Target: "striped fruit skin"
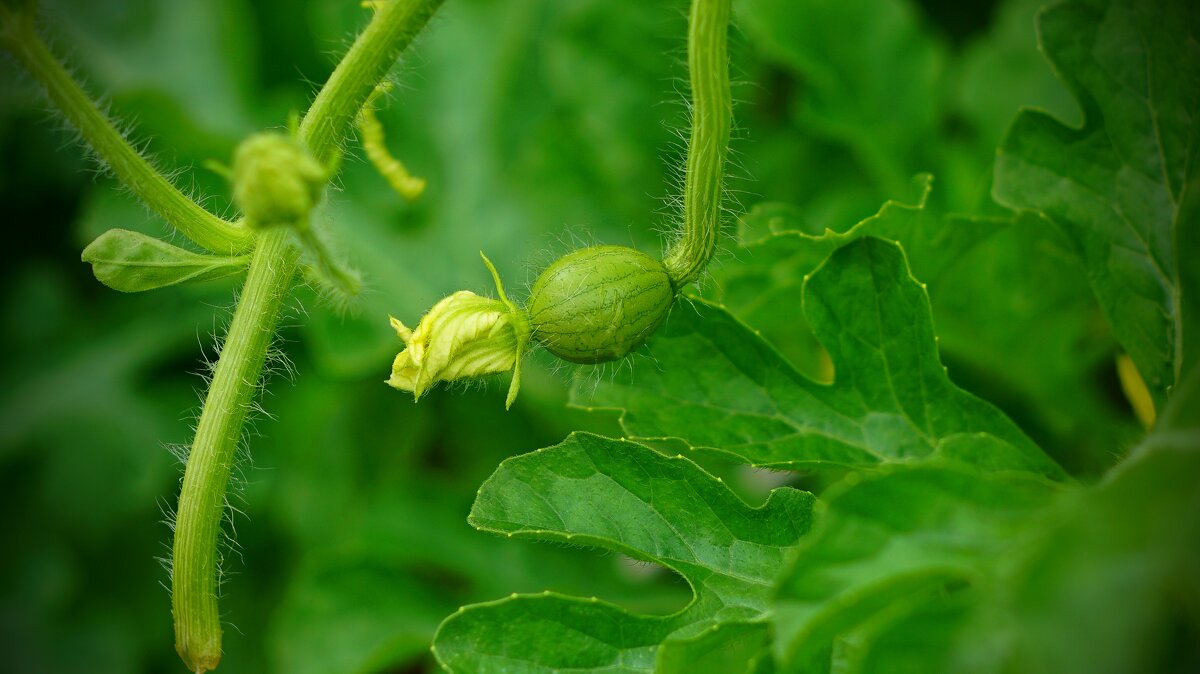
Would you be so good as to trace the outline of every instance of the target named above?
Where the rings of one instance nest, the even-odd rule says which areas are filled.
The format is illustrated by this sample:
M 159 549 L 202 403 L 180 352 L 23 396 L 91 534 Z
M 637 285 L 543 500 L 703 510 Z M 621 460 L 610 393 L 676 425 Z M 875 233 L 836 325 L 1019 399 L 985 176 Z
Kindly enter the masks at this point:
M 605 362 L 621 358 L 645 342 L 667 316 L 674 298 L 674 291 L 669 276 L 661 262 L 632 248 L 620 246 L 594 246 L 575 251 L 560 258 L 543 271 L 535 283 L 528 307 L 534 338 L 552 353 L 567 361 L 586 364 Z

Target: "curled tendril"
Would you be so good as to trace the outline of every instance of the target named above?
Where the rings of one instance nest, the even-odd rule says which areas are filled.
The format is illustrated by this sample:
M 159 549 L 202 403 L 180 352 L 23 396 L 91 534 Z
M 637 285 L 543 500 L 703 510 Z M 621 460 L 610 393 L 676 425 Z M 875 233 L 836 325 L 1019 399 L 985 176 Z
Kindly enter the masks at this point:
M 360 138 L 368 159 L 379 174 L 385 178 L 391 187 L 405 199 L 412 202 L 420 197 L 426 186 L 426 180 L 411 174 L 401 161 L 392 155 L 386 146 L 384 129 L 376 114 L 374 105 L 377 98 L 390 89 L 390 85 L 383 83 L 376 87 L 361 110 L 357 120 Z

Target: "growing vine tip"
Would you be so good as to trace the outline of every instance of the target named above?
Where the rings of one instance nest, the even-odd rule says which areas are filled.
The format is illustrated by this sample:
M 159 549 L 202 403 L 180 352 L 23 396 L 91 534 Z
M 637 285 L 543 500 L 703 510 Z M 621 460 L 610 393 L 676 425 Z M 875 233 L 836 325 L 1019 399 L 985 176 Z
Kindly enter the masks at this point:
M 319 201 L 329 177 L 327 171 L 307 150 L 300 142 L 281 134 L 268 132 L 252 135 L 240 144 L 234 154 L 232 173 L 233 200 L 246 217 L 251 227 L 294 226 L 306 222 L 309 213 Z

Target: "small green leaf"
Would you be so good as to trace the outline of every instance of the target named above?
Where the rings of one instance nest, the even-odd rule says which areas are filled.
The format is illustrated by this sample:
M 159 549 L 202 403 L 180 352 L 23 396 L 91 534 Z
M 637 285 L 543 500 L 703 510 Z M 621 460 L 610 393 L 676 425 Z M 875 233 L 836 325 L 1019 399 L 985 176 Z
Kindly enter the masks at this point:
M 768 343 L 721 308 L 698 300 L 678 308 L 649 344 L 658 367 L 636 368 L 636 377 L 575 389 L 574 400 L 582 404 L 623 410 L 621 425 L 632 438 L 680 438 L 693 448 L 713 452 L 758 466 L 801 469 L 872 467 L 882 463 L 911 461 L 937 455 L 988 469 L 1029 471 L 1059 479 L 1065 474 L 998 409 L 953 385 L 939 360 L 928 299 L 922 286 L 909 274 L 902 251 L 896 244 L 867 236 L 838 249 L 804 284 L 803 308 L 814 334 L 828 351 L 836 374 L 833 385 L 819 384 L 797 373 Z M 782 302 L 776 311 L 789 310 Z
M 1195 300 L 1180 296 L 1183 230 L 1194 225 L 1197 194 L 1200 188 L 1200 5 L 1184 0 L 1074 0 L 1048 7 L 1039 18 L 1041 46 L 1085 112 L 1083 128 L 1069 128 L 1043 112 L 1027 109 L 1017 117 L 996 156 L 995 198 L 1009 207 L 1041 211 L 1061 227 L 1075 246 L 1115 334 L 1135 362 L 1160 408 L 1178 379 L 1192 338 L 1185 328 Z
M 221 256 L 195 253 L 140 233 L 121 229 L 113 229 L 104 233 L 85 248 L 82 254 L 82 260 L 92 265 L 96 278 L 110 288 L 123 292 L 139 292 L 184 283 L 217 279 L 242 272 L 249 262 L 249 256 Z
M 750 508 L 719 481 L 682 456 L 668 457 L 636 443 L 576 432 L 560 445 L 505 461 L 481 488 L 468 521 L 478 528 L 507 535 L 598 547 L 668 567 L 683 576 L 692 587 L 696 598 L 679 612 L 665 616 L 638 615 L 598 600 L 551 594 L 517 596 L 467 607 L 446 620 L 435 639 L 435 654 L 448 671 L 475 674 L 504 671 L 547 672 L 567 670 L 642 673 L 656 671 L 656 653 L 661 652 L 660 667 L 686 665 L 706 649 L 732 656 L 756 654 L 762 642 L 761 628 L 746 623 L 763 618 L 769 587 L 787 551 L 809 530 L 814 496 L 791 488 L 776 489 L 761 508 Z

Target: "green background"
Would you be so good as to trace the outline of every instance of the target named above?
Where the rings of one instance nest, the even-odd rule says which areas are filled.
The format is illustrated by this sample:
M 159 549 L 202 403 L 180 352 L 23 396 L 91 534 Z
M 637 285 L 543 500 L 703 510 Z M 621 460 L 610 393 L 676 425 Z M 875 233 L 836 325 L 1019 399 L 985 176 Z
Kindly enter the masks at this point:
M 439 388 L 419 404 L 382 384 L 400 343 L 386 325 L 389 312 L 411 324 L 437 299 L 459 288 L 483 292 L 492 285 L 477 253 L 484 250 L 520 299 L 541 267 L 569 249 L 591 242 L 625 244 L 658 253 L 661 233 L 673 229 L 686 123 L 685 2 L 450 0 L 396 70 L 394 96 L 381 115 L 392 151 L 430 184 L 421 200 L 407 205 L 374 173 L 353 141 L 337 189 L 328 192 L 318 220 L 366 277 L 369 290 L 348 312 L 322 304 L 309 288 L 298 289 L 276 344 L 285 364 L 275 368 L 237 468 L 233 541 L 224 546 L 225 657 L 221 672 L 434 672 L 428 646 L 438 622 L 464 604 L 546 589 L 603 598 L 640 611 L 665 614 L 685 604 L 688 591 L 677 578 L 618 556 L 506 540 L 473 530 L 465 520 L 478 487 L 503 458 L 557 443 L 572 429 L 617 434 L 613 418 L 565 407 L 573 376 L 611 378 L 612 370 L 576 370 L 538 353 L 527 362 L 521 396 L 511 412 L 502 410 L 507 378 Z M 157 559 L 169 554 L 168 514 L 177 496 L 180 467 L 169 448 L 188 442 L 216 338 L 229 318 L 237 282 L 228 280 L 137 295 L 121 295 L 96 283 L 78 254 L 89 241 L 113 226 L 164 235 L 167 228 L 100 171 L 9 58 L 0 58 L 0 195 L 6 228 L 0 310 L 0 509 L 8 541 L 0 561 L 0 669 L 17 672 L 181 672 L 172 644 L 167 574 Z M 913 202 L 913 175 L 936 175 L 928 206 L 936 212 L 1006 217 L 989 196 L 995 147 L 1020 106 L 1039 106 L 1075 124 L 1080 114 L 1037 51 L 1033 22 L 1038 2 L 737 1 L 732 39 L 735 115 L 729 226 L 753 205 L 772 201 L 806 232 L 844 231 L 892 198 Z M 84 83 L 180 183 L 220 214 L 229 211 L 227 184 L 199 164 L 208 159 L 227 161 L 239 140 L 302 109 L 368 14 L 354 2 L 208 0 L 89 2 L 43 2 L 44 29 Z M 1138 432 L 1114 373 L 1116 348 L 1080 268 L 1045 221 L 1027 217 L 988 236 L 930 286 L 950 379 L 999 406 L 1070 471 L 1088 480 L 1116 461 Z M 808 329 L 727 295 L 728 304 L 771 338 L 800 371 L 818 372 L 820 357 Z M 714 462 L 709 466 L 752 500 L 766 494 L 773 476 Z M 700 294 L 717 298 L 743 258 L 729 239 Z

